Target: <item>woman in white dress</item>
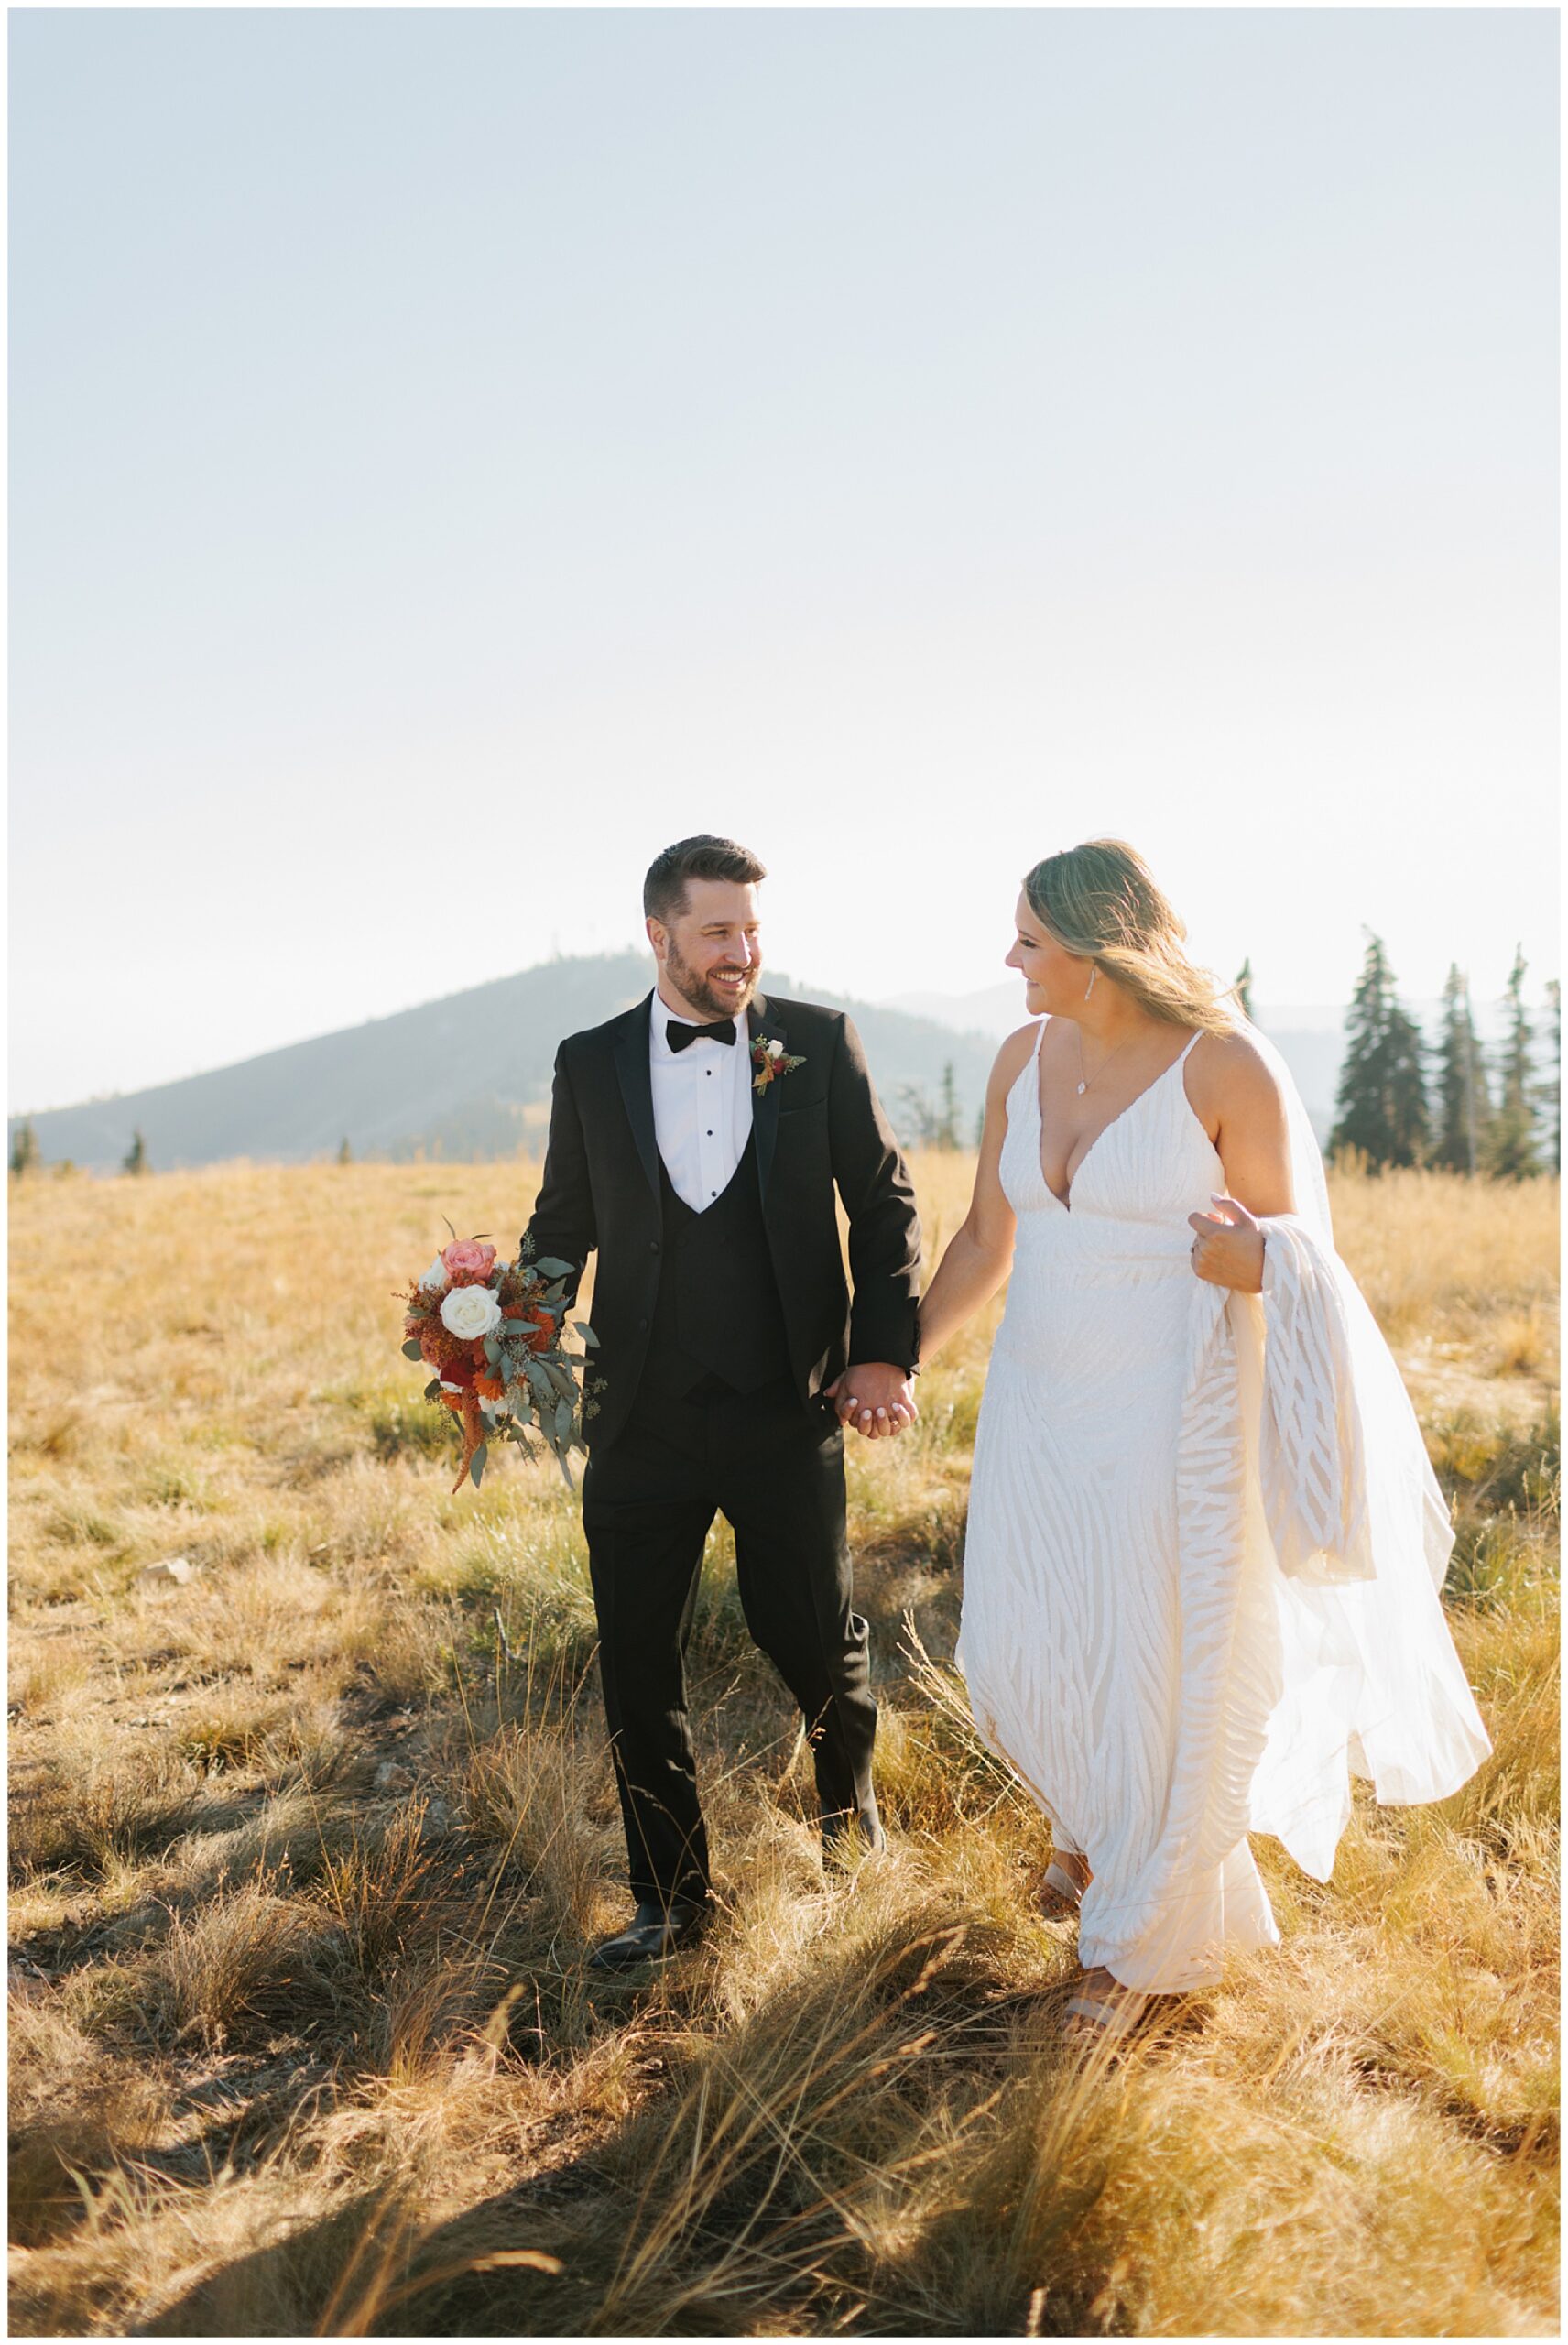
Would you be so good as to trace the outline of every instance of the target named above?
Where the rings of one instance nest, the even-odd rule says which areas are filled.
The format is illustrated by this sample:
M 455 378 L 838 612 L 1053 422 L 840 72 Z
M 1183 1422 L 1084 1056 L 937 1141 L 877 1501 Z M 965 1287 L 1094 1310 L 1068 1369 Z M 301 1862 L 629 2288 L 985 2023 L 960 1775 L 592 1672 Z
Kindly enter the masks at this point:
M 1067 2010 L 1076 2032 L 1127 2030 L 1152 1995 L 1213 1984 L 1227 1949 L 1279 1941 L 1247 1833 L 1272 1831 L 1315 1878 L 1328 1879 L 1356 1771 L 1388 1801 L 1436 1800 L 1457 1789 L 1490 1749 L 1438 1601 L 1453 1532 L 1397 1369 L 1333 1245 L 1321 1160 L 1283 1062 L 1184 954 L 1184 932 L 1139 857 L 1118 841 L 1097 841 L 1046 859 L 1025 880 L 1008 965 L 1023 973 L 1030 1024 L 1003 1044 L 991 1079 L 973 1203 L 921 1305 L 921 1358 L 928 1360 L 1011 1273 L 976 1434 L 958 1653 L 977 1725 L 1052 1820 L 1047 1910 L 1078 1910 L 1083 1981 Z

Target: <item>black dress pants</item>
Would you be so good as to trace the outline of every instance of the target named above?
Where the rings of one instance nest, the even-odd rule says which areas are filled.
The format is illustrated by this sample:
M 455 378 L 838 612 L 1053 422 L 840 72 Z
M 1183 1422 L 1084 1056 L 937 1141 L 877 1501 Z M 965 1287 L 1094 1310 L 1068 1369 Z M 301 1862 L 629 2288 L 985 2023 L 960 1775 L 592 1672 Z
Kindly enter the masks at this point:
M 602 1681 L 636 1898 L 658 1903 L 708 1895 L 709 1860 L 688 1722 L 685 1664 L 706 1533 L 720 1511 L 735 1529 L 739 1598 L 751 1636 L 778 1669 L 806 1719 L 825 1833 L 859 1827 L 873 1841 L 880 1836 L 870 1769 L 877 1713 L 869 1685 L 868 1626 L 852 1609 L 841 1430 L 825 1406 L 809 1411 L 787 1380 L 743 1395 L 711 1380 L 705 1392 L 676 1399 L 648 1377 L 627 1423 L 606 1454 L 591 1453 L 583 1482 L 583 1519 L 599 1630 Z

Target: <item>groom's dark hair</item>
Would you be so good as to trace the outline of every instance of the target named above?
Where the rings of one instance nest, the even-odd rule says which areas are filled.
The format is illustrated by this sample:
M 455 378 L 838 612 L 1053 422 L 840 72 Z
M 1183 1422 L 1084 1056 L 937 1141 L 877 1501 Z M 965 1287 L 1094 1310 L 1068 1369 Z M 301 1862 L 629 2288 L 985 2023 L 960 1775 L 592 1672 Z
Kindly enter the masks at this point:
M 734 841 L 710 834 L 698 834 L 668 846 L 655 858 L 645 878 L 643 895 L 644 914 L 666 925 L 687 910 L 687 882 L 693 878 L 728 880 L 743 884 L 759 883 L 768 875 L 758 857 Z

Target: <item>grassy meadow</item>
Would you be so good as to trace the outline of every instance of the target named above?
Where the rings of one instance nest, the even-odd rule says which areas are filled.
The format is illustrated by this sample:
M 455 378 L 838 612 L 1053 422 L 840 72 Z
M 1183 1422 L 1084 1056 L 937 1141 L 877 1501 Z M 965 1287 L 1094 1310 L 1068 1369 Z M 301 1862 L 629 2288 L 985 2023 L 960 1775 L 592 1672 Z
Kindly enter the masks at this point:
M 401 1357 L 395 1289 L 424 1268 L 450 1220 L 511 1248 L 532 1204 L 535 1167 L 420 1163 L 12 1182 L 11 2326 L 29 2334 L 1548 2335 L 1556 2333 L 1556 1183 L 1492 1188 L 1434 1173 L 1335 1180 L 1340 1241 L 1399 1355 L 1460 1528 L 1448 1593 L 1454 1632 L 1497 1746 L 1488 1766 L 1441 1808 L 1357 1809 L 1327 1889 L 1258 1842 L 1285 1944 L 1162 2021 L 1119 2062 L 1059 2045 L 1073 1933 L 1035 1913 L 1048 1827 L 974 1740 L 953 1667 L 968 1465 L 994 1314 L 920 1380 L 916 1432 L 848 1451 L 858 1603 L 873 1624 L 887 1856 L 825 1876 L 810 1820 L 810 1769 L 786 1696 L 745 1634 L 722 1530 L 712 1540 L 690 1672 L 722 1914 L 700 1949 L 641 1980 L 590 1980 L 583 1953 L 627 1913 L 577 1504 L 552 1467 L 506 1459 L 455 1498 L 453 1433 Z M 963 1216 L 970 1161 L 931 1154 L 915 1164 L 932 1253 Z

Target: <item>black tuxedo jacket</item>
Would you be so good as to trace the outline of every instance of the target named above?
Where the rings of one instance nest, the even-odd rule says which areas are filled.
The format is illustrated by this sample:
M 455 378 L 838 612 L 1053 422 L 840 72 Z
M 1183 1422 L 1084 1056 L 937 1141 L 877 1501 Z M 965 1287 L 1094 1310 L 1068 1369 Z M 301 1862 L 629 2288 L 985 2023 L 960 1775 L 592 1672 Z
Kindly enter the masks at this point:
M 853 1360 L 916 1365 L 920 1229 L 911 1183 L 874 1090 L 856 1029 L 844 1014 L 811 1004 L 757 997 L 747 1013 L 751 1039 L 776 1040 L 804 1063 L 752 1095 L 756 1173 L 797 1390 L 807 1402 Z M 659 1286 L 663 1228 L 649 1063 L 650 996 L 629 1011 L 563 1041 L 557 1054 L 546 1166 L 528 1232 L 538 1255 L 571 1261 L 579 1279 L 592 1251 L 598 1253 L 592 1313 L 604 1388 L 583 1432 L 591 1445 L 607 1447 L 626 1423 L 643 1371 Z M 853 1305 L 844 1272 L 834 1198 L 835 1186 L 847 1216 Z

